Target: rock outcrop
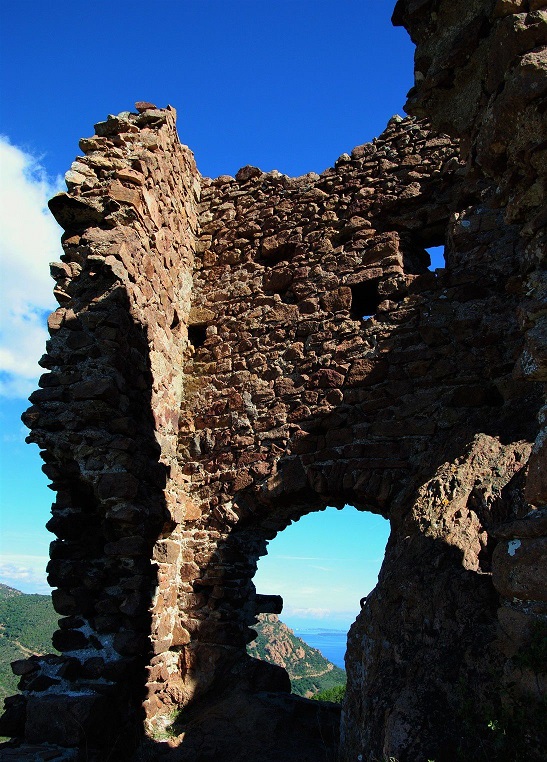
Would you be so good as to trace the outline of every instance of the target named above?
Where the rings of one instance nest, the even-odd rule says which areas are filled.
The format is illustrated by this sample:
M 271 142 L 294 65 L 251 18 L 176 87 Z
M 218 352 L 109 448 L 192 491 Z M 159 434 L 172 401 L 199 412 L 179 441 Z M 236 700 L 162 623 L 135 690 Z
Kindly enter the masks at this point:
M 274 614 L 260 614 L 255 627 L 257 637 L 246 647 L 249 655 L 281 667 L 285 669 L 290 679 L 293 693 L 310 698 L 324 690 L 345 684 L 346 676 L 344 671 L 327 660 L 320 651 L 312 647 L 297 635 Z
M 61 625 L 53 639 L 62 656 L 33 659 L 22 676 L 23 701 L 11 705 L 2 726 L 28 742 L 86 748 L 90 759 L 133 756 L 143 723 L 152 738 L 181 708 L 183 727 L 173 759 L 219 760 L 223 741 L 232 761 L 260 748 L 263 760 L 288 760 L 303 737 L 310 760 L 321 756 L 325 735 L 315 707 L 287 696 L 287 675 L 246 655 L 257 613 L 279 613 L 279 600 L 256 594 L 252 579 L 268 539 L 307 512 L 345 503 L 389 517 L 392 529 L 378 583 L 350 631 L 347 656 L 348 690 L 341 717 L 341 759 L 469 759 L 475 744 L 516 755 L 523 743 L 529 759 L 542 759 L 541 708 L 544 693 L 540 641 L 545 629 L 545 451 L 543 391 L 545 376 L 545 288 L 544 149 L 545 2 L 473 0 L 463 10 L 447 0 L 399 0 L 395 15 L 417 42 L 417 80 L 408 108 L 433 123 L 394 117 L 381 137 L 342 156 L 325 173 L 292 178 L 246 166 L 233 177 L 201 178 L 188 149 L 178 143 L 173 112 L 144 104 L 99 124 L 67 176 L 68 192 L 52 199 L 51 209 L 65 230 L 63 262 L 52 266 L 60 308 L 51 315 L 44 376 L 25 417 L 57 493 L 50 528 L 56 534 L 49 571 Z M 446 267 L 431 273 L 426 248 L 445 244 Z M 328 755 L 336 752 L 336 734 L 329 725 Z M 238 706 L 253 722 L 233 719 Z

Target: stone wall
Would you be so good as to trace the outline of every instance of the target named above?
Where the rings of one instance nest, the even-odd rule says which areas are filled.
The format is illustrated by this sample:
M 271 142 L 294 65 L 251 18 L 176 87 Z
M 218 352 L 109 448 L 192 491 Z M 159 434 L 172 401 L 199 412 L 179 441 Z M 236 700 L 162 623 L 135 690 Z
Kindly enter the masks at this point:
M 520 234 L 518 291 L 520 299 L 517 315 L 525 343 L 515 374 L 535 382 L 547 382 L 547 286 L 546 265 L 547 243 L 547 188 L 545 99 L 547 92 L 547 2 L 543 0 L 497 0 L 469 2 L 463 12 L 452 3 L 398 0 L 393 22 L 404 25 L 417 45 L 415 83 L 406 107 L 410 114 L 427 115 L 435 128 L 443 128 L 461 141 L 469 173 L 491 185 L 492 204 L 503 210 L 505 221 L 518 225 Z M 547 422 L 545 405 L 539 412 L 537 434 L 529 462 L 525 488 L 525 499 L 537 509 L 523 519 L 491 531 L 498 543 L 493 560 L 493 582 L 500 595 L 498 645 L 505 659 L 501 687 L 506 713 L 515 718 L 521 706 L 527 705 L 524 721 L 539 713 L 545 686 L 538 674 L 538 660 L 530 657 L 546 634 L 546 588 L 547 526 L 544 513 L 547 502 Z
M 390 517 L 393 529 L 379 585 L 350 633 L 348 657 L 349 693 L 342 724 L 345 759 L 364 752 L 414 759 L 426 749 L 431 756 L 461 743 L 444 718 L 457 710 L 456 685 L 465 684 L 475 700 L 497 666 L 484 653 L 495 637 L 495 593 L 490 579 L 492 546 L 486 534 L 489 528 L 528 511 L 518 487 L 530 449 L 540 394 L 513 375 L 523 344 L 517 321 L 520 240 L 517 227 L 507 225 L 480 185 L 462 184 L 463 169 L 453 145 L 445 136 L 431 136 L 418 122 L 393 120 L 384 134 L 371 145 L 358 147 L 324 174 L 292 180 L 246 167 L 233 178 L 220 178 L 202 192 L 202 225 L 194 289 L 201 335 L 188 371 L 199 382 L 190 401 L 195 430 L 181 433 L 181 448 L 203 515 L 187 545 L 196 553 L 199 598 L 184 599 L 184 617 L 196 602 L 190 629 L 209 642 L 244 645 L 254 612 L 251 577 L 266 540 L 308 511 L 346 503 Z M 446 242 L 446 269 L 431 273 L 423 246 Z
M 56 608 L 63 617 L 52 642 L 63 653 L 15 663 L 24 696 L 10 699 L 0 730 L 30 742 L 84 750 L 88 759 L 133 758 L 144 726 L 150 737 L 145 753 L 180 760 L 313 760 L 338 753 L 343 760 L 472 758 L 479 742 L 496 758 L 492 721 L 534 760 L 542 755 L 537 714 L 544 688 L 534 656 L 545 619 L 545 586 L 540 563 L 544 547 L 544 438 L 537 436 L 544 375 L 544 240 L 542 152 L 544 3 L 470 2 L 463 12 L 450 3 L 409 0 L 396 4 L 395 21 L 405 24 L 417 43 L 417 83 L 408 108 L 432 119 L 436 133 L 415 118 L 392 118 L 381 137 L 340 157 L 329 171 L 295 178 L 244 166 L 235 177 L 201 178 L 189 151 L 177 141 L 173 110 L 144 105 L 99 124 L 67 176 L 68 192 L 52 199 L 51 209 L 65 230 L 63 261 L 52 267 L 60 308 L 49 317 L 51 339 L 41 363 L 47 370 L 25 416 L 57 495 L 49 528 L 56 534 L 49 571 Z M 257 613 L 280 611 L 277 597 L 258 595 L 251 580 L 269 539 L 306 513 L 348 503 L 390 518 L 391 533 L 379 581 L 348 634 L 348 688 L 337 751 L 336 712 L 289 697 L 286 675 L 245 655 Z M 182 709 L 175 740 L 167 747 L 151 740 Z M 426 248 L 445 244 L 446 267 L 431 272 Z M 509 130 L 516 106 L 523 117 Z

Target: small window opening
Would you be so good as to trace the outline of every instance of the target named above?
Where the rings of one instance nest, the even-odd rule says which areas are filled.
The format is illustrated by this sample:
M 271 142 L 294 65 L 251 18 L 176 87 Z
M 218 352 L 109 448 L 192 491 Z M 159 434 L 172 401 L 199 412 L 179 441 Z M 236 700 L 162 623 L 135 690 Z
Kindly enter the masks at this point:
M 282 262 L 289 261 L 296 255 L 297 247 L 295 243 L 287 241 L 288 242 L 279 243 L 275 248 L 267 249 L 262 248 L 261 254 L 266 264 L 272 267 Z
M 445 246 L 435 246 L 433 247 L 426 248 L 427 253 L 429 254 L 430 260 L 430 264 L 428 268 L 430 271 L 434 271 L 437 269 L 445 267 Z
M 188 339 L 190 343 L 194 348 L 198 348 L 203 346 L 205 342 L 206 338 L 206 325 L 192 325 L 188 327 Z
M 174 330 L 180 323 L 180 319 L 176 310 L 174 310 L 174 312 L 172 322 L 169 329 Z
M 379 293 L 379 280 L 370 280 L 368 281 L 356 284 L 350 286 L 352 297 L 350 311 L 351 316 L 357 320 L 365 320 L 373 316 L 376 312 L 380 303 L 384 300 Z

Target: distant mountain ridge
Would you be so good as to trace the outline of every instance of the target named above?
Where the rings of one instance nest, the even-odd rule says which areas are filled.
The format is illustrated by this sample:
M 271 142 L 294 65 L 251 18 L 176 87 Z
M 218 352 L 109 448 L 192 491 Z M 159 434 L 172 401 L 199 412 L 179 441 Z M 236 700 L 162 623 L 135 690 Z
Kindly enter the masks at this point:
M 320 651 L 310 646 L 289 628 L 274 614 L 260 614 L 255 628 L 258 637 L 247 646 L 248 653 L 252 656 L 285 668 L 290 676 L 293 694 L 309 697 L 328 689 L 345 684 L 347 673 L 326 659 Z

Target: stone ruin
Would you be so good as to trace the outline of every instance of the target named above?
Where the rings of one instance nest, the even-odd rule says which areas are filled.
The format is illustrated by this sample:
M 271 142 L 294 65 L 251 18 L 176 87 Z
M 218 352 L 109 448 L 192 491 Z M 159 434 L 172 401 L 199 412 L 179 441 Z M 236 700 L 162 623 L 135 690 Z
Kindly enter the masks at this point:
M 60 622 L 52 643 L 61 653 L 13 663 L 23 694 L 7 700 L 0 731 L 17 739 L 0 751 L 1 759 L 170 760 L 212 762 L 311 760 L 429 760 L 492 759 L 543 759 L 542 710 L 546 690 L 541 644 L 546 628 L 545 548 L 547 543 L 546 414 L 543 383 L 547 378 L 546 178 L 547 2 L 537 0 L 438 0 L 398 0 L 393 21 L 406 27 L 416 45 L 416 84 L 408 98 L 409 118 L 393 117 L 382 136 L 343 155 L 325 172 L 295 178 L 246 166 L 233 177 L 203 178 L 175 129 L 175 112 L 145 103 L 98 124 L 66 176 L 68 192 L 51 199 L 51 210 L 64 229 L 62 262 L 51 265 L 59 307 L 49 318 L 50 339 L 40 364 L 46 371 L 24 417 L 56 494 L 48 528 L 55 534 L 48 571 Z M 391 532 L 378 582 L 348 634 L 348 688 L 343 710 L 292 696 L 285 671 L 246 656 L 257 613 L 281 611 L 280 598 L 257 594 L 252 579 L 269 539 L 310 511 L 347 504 L 390 518 Z M 431 272 L 426 248 L 445 245 L 446 267 Z M 176 739 L 160 743 L 157 735 L 181 710 Z

